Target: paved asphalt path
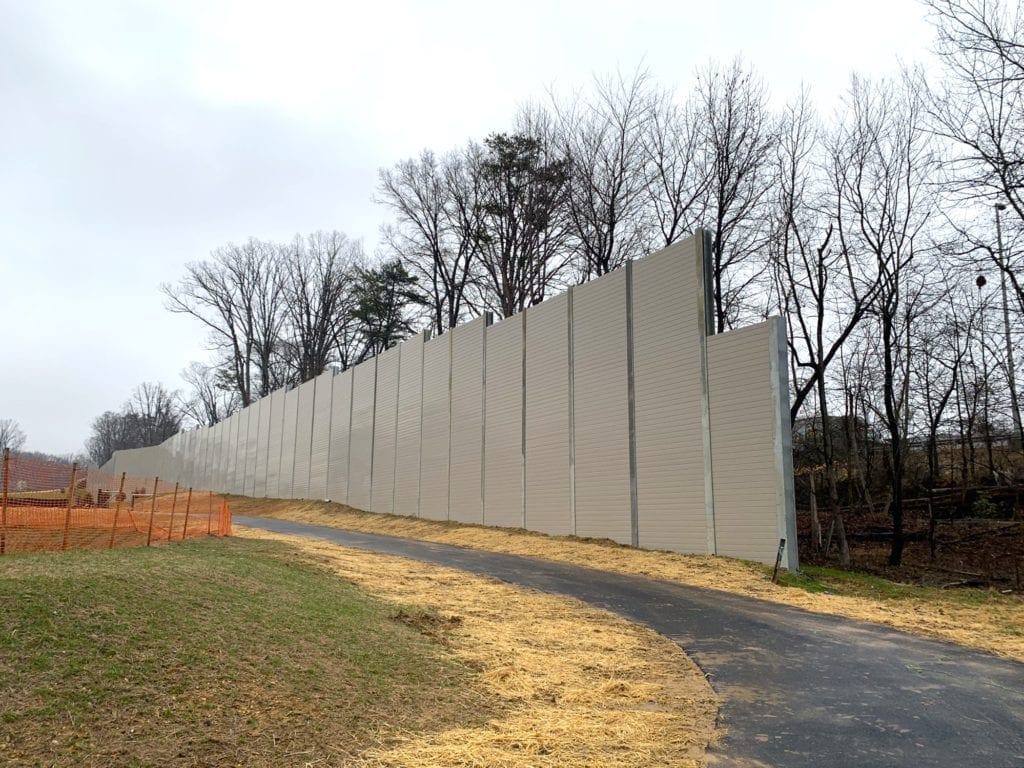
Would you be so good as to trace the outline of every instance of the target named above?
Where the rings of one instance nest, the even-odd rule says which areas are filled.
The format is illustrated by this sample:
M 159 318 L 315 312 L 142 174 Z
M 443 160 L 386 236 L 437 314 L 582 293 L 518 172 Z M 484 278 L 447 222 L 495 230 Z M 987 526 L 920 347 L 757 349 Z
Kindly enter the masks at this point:
M 866 768 L 874 766 L 1024 768 L 1024 664 L 999 659 L 990 655 L 868 624 L 719 592 L 527 558 L 271 519 L 234 517 L 237 524 L 328 540 L 339 544 L 441 564 L 547 592 L 568 595 L 646 625 L 676 641 L 704 671 L 721 699 L 721 721 L 728 731 L 721 744 L 708 753 L 710 766 L 762 767 Z

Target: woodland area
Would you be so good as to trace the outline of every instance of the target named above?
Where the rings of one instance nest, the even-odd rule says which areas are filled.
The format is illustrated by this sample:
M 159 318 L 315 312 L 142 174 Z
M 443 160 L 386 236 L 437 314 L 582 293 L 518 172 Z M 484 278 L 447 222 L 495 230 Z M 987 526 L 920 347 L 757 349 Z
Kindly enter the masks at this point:
M 1024 314 L 1024 20 L 1018 5 L 982 0 L 927 0 L 938 68 L 906 67 L 892 79 L 870 80 L 854 74 L 840 110 L 822 116 L 805 90 L 777 109 L 762 78 L 742 60 L 706 65 L 686 91 L 665 87 L 646 71 L 597 77 L 590 87 L 519 107 L 508 130 L 443 151 L 429 150 L 380 170 L 375 198 L 390 214 L 375 256 L 340 232 L 317 232 L 282 244 L 255 239 L 223 246 L 164 289 L 168 308 L 204 322 L 215 358 L 185 371 L 193 391 L 174 401 L 184 423 L 212 424 L 278 387 L 308 380 L 329 367 L 346 368 L 425 327 L 438 334 L 487 310 L 504 317 L 673 242 L 701 226 L 710 231 L 714 323 L 718 332 L 772 315 L 784 316 L 789 328 L 791 403 L 803 559 L 890 571 L 907 560 L 916 575 L 937 567 L 940 581 L 1020 586 L 1024 554 L 1024 453 L 1015 371 Z

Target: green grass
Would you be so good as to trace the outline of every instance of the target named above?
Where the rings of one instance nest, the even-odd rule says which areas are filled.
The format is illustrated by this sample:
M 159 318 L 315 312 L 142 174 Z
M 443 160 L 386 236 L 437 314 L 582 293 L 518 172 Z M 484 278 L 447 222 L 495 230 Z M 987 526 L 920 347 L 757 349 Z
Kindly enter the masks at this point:
M 882 600 L 926 600 L 930 602 L 963 605 L 991 605 L 995 604 L 1020 605 L 1020 598 L 1013 595 L 1004 595 L 995 590 L 977 589 L 945 589 L 895 582 L 875 575 L 821 566 L 802 566 L 798 573 L 780 573 L 779 584 L 802 589 L 808 592 L 872 598 Z
M 375 740 L 400 730 L 444 727 L 481 711 L 481 701 L 467 701 L 464 691 L 470 672 L 447 659 L 441 646 L 395 618 L 396 608 L 369 598 L 341 579 L 302 560 L 295 550 L 278 542 L 214 539 L 139 549 L 13 556 L 0 559 L 0 763 L 7 765 L 221 765 L 339 764 Z

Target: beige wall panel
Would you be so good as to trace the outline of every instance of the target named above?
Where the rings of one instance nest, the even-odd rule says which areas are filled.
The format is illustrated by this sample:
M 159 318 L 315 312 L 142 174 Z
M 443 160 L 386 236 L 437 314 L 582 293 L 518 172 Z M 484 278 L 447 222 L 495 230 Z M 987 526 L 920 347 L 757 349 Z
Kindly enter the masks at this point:
M 697 238 L 691 238 L 634 263 L 632 296 L 638 520 L 639 545 L 645 547 L 697 553 L 707 551 L 706 460 L 702 414 L 705 386 L 701 347 L 704 330 L 703 272 Z
M 568 297 L 564 294 L 526 310 L 526 525 L 528 529 L 554 534 L 568 534 L 572 532 L 570 482 Z
M 315 379 L 311 379 L 301 385 L 298 389 L 297 421 L 295 441 L 295 455 L 291 497 L 296 499 L 321 498 L 310 494 L 310 480 L 311 450 L 313 426 L 313 415 L 315 403 Z
M 314 379 L 314 395 L 311 443 L 311 457 L 309 477 L 308 499 L 324 499 L 328 497 L 327 486 L 329 450 L 330 442 L 333 374 L 330 370 Z
M 447 519 L 449 508 L 449 468 L 450 406 L 449 387 L 450 333 L 427 341 L 424 347 L 420 489 L 420 515 L 432 519 Z
M 251 495 L 258 498 L 267 496 L 267 482 L 269 447 L 269 438 L 271 418 L 272 400 L 268 397 L 260 399 L 251 407 L 255 408 L 255 415 L 257 430 L 255 446 L 254 466 Z
M 237 447 L 233 492 L 242 495 L 246 494 L 246 480 L 251 474 L 248 458 L 250 442 L 250 421 L 252 414 L 252 407 L 248 407 L 239 412 L 239 441 Z
M 370 503 L 372 511 L 389 514 L 393 511 L 397 406 L 397 399 L 399 387 L 399 370 L 400 348 L 396 346 L 381 353 L 377 358 L 376 391 L 374 424 L 372 490 Z
M 422 381 L 424 337 L 422 333 L 400 344 L 400 371 L 397 410 L 397 440 L 394 471 L 395 475 L 394 513 L 413 517 L 419 513 L 420 440 L 422 393 Z
M 278 492 L 279 498 L 293 498 L 293 482 L 296 452 L 296 438 L 299 397 L 298 387 L 285 392 L 282 434 L 280 470 Z
M 348 491 L 348 472 L 353 369 L 349 369 L 334 376 L 332 384 L 332 406 L 327 489 L 327 498 L 338 503 L 346 503 Z
M 375 385 L 377 358 L 375 357 L 356 366 L 353 373 L 353 385 L 349 471 L 348 504 L 357 509 L 371 511 L 371 492 L 372 488 Z
M 266 496 L 270 498 L 280 498 L 281 482 L 281 462 L 284 431 L 284 407 L 286 394 L 284 390 L 276 390 L 266 397 L 270 404 L 269 425 L 267 447 L 267 465 Z
M 632 544 L 629 438 L 626 289 L 626 270 L 621 269 L 574 289 L 572 296 L 573 336 L 573 380 L 575 511 L 575 533 L 583 537 L 608 538 L 624 544 Z
M 234 478 L 239 425 L 238 413 L 234 413 L 225 420 L 225 432 L 226 440 L 224 449 L 223 468 L 223 484 L 221 490 L 225 492 L 234 492 Z
M 776 370 L 772 363 L 777 318 L 767 322 L 718 335 L 708 340 L 708 350 L 717 551 L 721 555 L 774 563 L 779 537 L 787 537 L 785 525 L 786 509 L 777 450 L 780 435 L 776 403 Z
M 210 429 L 210 435 L 209 450 L 207 462 L 208 466 L 208 480 L 205 487 L 210 490 L 219 490 L 222 482 L 222 472 L 221 463 L 223 455 L 223 447 L 224 443 L 223 434 L 224 422 L 219 422 Z
M 523 340 L 523 315 L 519 314 L 488 327 L 486 342 L 486 376 L 485 494 L 484 521 L 487 525 L 507 527 L 521 527 L 523 523 Z
M 482 486 L 484 338 L 486 328 L 485 319 L 480 317 L 451 331 L 452 363 L 450 473 L 450 519 L 462 522 L 483 524 Z

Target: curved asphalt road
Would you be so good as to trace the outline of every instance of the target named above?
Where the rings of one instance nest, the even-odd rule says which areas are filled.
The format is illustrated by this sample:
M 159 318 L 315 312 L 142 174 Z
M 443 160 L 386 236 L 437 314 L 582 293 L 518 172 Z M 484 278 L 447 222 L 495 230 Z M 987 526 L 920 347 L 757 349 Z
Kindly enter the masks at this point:
M 876 766 L 1024 768 L 1024 664 L 877 626 L 714 591 L 508 555 L 270 519 L 234 517 L 236 524 L 318 538 L 348 546 L 438 563 L 544 591 L 568 595 L 649 626 L 675 640 L 706 673 L 721 699 L 721 720 L 728 730 L 725 739 L 706 756 L 710 766 L 864 768 Z

